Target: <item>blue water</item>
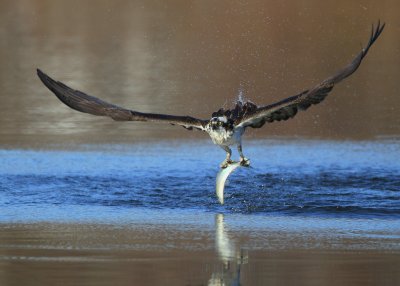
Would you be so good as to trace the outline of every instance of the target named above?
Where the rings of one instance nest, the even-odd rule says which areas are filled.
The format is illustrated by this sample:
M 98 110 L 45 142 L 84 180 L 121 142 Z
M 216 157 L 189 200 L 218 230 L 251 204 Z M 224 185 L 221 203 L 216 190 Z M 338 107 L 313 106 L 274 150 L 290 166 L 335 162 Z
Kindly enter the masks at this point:
M 80 211 L 79 218 L 91 217 L 91 208 L 96 206 L 96 212 L 108 213 L 123 209 L 139 209 L 190 210 L 198 212 L 211 212 L 290 216 L 296 215 L 321 217 L 400 218 L 400 145 L 398 141 L 352 141 L 348 142 L 300 140 L 268 140 L 264 141 L 252 141 L 246 145 L 246 154 L 252 161 L 252 168 L 242 168 L 232 173 L 225 189 L 225 205 L 220 206 L 215 196 L 215 180 L 219 162 L 224 159 L 224 152 L 207 141 L 182 143 L 170 142 L 136 145 L 80 145 L 69 151 L 50 150 L 0 150 L 0 221 L 27 220 L 50 220 L 60 207 L 67 210 L 64 219 L 68 219 L 68 208 L 73 212 L 77 206 L 88 211 Z M 41 210 L 46 210 L 44 215 Z
M 193 142 L 182 142 L 168 141 L 157 143 L 126 145 L 88 145 L 74 146 L 73 150 L 45 150 L 18 150 L 6 149 L 0 150 L 0 222 L 25 221 L 76 221 L 97 219 L 112 220 L 136 213 L 193 213 L 199 216 L 216 213 L 284 217 L 383 219 L 400 219 L 400 142 L 395 140 L 368 141 L 266 140 L 246 142 L 244 152 L 251 160 L 253 168 L 240 168 L 230 175 L 225 191 L 225 205 L 221 206 L 215 195 L 215 179 L 220 161 L 224 159 L 224 152 L 207 141 Z

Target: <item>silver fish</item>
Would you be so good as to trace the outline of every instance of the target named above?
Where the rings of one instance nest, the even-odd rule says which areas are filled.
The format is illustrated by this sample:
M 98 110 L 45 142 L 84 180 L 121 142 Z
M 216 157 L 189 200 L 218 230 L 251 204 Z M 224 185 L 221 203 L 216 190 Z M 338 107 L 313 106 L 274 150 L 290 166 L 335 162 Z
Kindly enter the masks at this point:
M 220 203 L 224 205 L 224 191 L 225 183 L 229 175 L 236 169 L 241 166 L 240 162 L 234 162 L 229 164 L 226 168 L 221 169 L 218 173 L 216 179 L 216 194 Z

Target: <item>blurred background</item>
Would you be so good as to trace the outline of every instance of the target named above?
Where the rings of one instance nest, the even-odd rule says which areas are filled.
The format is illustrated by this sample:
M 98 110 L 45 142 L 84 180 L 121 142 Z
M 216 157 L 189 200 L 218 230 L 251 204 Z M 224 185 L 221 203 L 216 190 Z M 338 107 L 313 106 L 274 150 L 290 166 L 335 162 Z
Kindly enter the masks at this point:
M 159 124 L 114 122 L 110 119 L 96 117 L 74 111 L 62 104 L 41 84 L 36 75 L 36 68 L 40 68 L 51 76 L 73 87 L 113 103 L 139 111 L 187 115 L 206 119 L 220 107 L 230 107 L 239 95 L 260 105 L 272 103 L 311 87 L 332 74 L 349 62 L 368 41 L 372 24 L 376 24 L 379 18 L 387 24 L 385 30 L 355 74 L 337 86 L 324 102 L 286 122 L 274 123 L 245 134 L 251 138 L 290 136 L 335 139 L 369 139 L 400 136 L 400 124 L 398 79 L 400 74 L 400 1 L 321 1 L 317 0 L 299 1 L 191 1 L 105 0 L 91 1 L 1 0 L 0 8 L 0 142 L 3 146 L 28 145 L 121 142 L 131 142 L 164 138 L 207 138 L 199 132 L 188 132 L 182 128 Z

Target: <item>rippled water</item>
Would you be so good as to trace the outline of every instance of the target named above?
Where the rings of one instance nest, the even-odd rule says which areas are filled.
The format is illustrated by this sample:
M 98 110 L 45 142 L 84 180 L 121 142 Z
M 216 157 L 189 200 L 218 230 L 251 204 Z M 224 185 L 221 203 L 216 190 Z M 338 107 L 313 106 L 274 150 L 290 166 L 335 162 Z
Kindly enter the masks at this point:
M 246 142 L 244 153 L 252 160 L 252 168 L 240 168 L 230 175 L 225 191 L 225 205 L 220 205 L 215 194 L 215 179 L 220 161 L 224 159 L 224 153 L 206 140 L 197 142 L 189 141 L 165 141 L 157 143 L 122 145 L 79 145 L 70 150 L 64 146 L 50 146 L 48 150 L 0 149 L 0 270 L 7 274 L 0 284 L 5 285 L 81 284 L 83 276 L 88 285 L 107 285 L 111 283 L 124 285 L 264 285 L 284 281 L 303 281 L 303 285 L 398 285 L 400 222 L 399 192 L 400 188 L 399 140 L 363 141 L 268 140 Z
M 81 145 L 77 150 L 0 150 L 0 217 L 0 221 L 37 220 L 41 221 L 64 220 L 91 220 L 99 217 L 103 220 L 113 220 L 130 210 L 169 210 L 201 213 L 250 214 L 260 215 L 367 218 L 400 218 L 400 144 L 397 140 L 375 141 L 354 141 L 266 140 L 262 141 L 251 141 L 245 148 L 245 154 L 252 159 L 252 168 L 241 168 L 232 174 L 225 189 L 225 205 L 220 206 L 215 194 L 215 180 L 219 162 L 223 160 L 224 153 L 207 141 L 178 143 L 173 141 L 158 143 L 130 145 Z

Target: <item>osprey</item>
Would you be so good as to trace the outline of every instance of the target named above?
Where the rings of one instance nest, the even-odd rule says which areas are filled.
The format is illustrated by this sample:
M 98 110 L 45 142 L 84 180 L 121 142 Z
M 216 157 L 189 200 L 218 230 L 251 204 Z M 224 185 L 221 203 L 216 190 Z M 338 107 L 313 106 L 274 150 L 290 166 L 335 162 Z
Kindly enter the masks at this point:
M 233 108 L 226 110 L 222 108 L 213 113 L 210 120 L 205 120 L 192 117 L 150 113 L 144 113 L 120 107 L 106 102 L 102 100 L 71 88 L 61 82 L 54 80 L 38 69 L 37 74 L 46 87 L 50 89 L 63 103 L 75 110 L 86 113 L 99 116 L 107 116 L 117 121 L 141 121 L 164 122 L 174 125 L 179 125 L 189 130 L 197 129 L 208 133 L 214 143 L 226 151 L 226 158 L 221 164 L 221 168 L 225 168 L 232 163 L 231 156 L 232 152 L 230 146 L 236 146 L 239 152 L 241 165 L 248 166 L 251 162 L 243 155 L 241 139 L 247 127 L 258 128 L 263 126 L 266 122 L 270 123 L 276 121 L 286 120 L 295 116 L 299 110 L 306 110 L 312 105 L 320 103 L 334 87 L 334 85 L 338 83 L 356 71 L 363 59 L 367 54 L 369 49 L 379 36 L 384 28 L 385 24 L 381 25 L 379 21 L 376 29 L 372 24 L 372 32 L 368 43 L 349 64 L 330 77 L 313 87 L 298 94 L 269 105 L 258 106 L 250 101 L 243 102 L 239 100 Z

